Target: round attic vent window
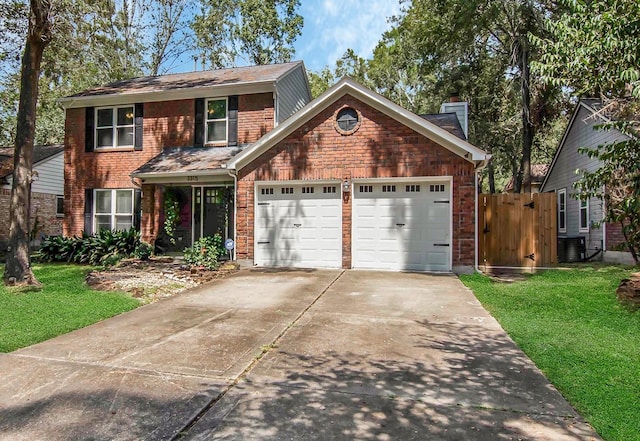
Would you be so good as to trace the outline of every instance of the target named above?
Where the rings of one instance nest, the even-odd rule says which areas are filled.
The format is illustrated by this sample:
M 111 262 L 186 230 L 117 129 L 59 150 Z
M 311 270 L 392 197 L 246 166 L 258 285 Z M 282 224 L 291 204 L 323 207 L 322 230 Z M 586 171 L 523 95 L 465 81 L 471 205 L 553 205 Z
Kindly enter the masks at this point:
M 346 107 L 339 110 L 336 116 L 336 127 L 339 132 L 343 134 L 350 134 L 356 131 L 359 127 L 360 119 L 358 112 L 354 109 L 350 107 Z

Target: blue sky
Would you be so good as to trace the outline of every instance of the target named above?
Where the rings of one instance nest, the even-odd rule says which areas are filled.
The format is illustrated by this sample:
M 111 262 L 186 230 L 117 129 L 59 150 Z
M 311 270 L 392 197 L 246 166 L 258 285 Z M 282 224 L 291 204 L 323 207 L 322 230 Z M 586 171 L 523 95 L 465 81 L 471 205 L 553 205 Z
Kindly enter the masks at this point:
M 384 32 L 389 29 L 388 18 L 400 12 L 399 0 L 302 0 L 299 12 L 304 17 L 304 25 L 301 36 L 297 40 L 295 44 L 296 53 L 295 58 L 304 61 L 308 70 L 319 71 L 326 65 L 333 66 L 335 62 L 348 48 L 352 48 L 358 55 L 364 58 L 370 58 L 373 50 Z

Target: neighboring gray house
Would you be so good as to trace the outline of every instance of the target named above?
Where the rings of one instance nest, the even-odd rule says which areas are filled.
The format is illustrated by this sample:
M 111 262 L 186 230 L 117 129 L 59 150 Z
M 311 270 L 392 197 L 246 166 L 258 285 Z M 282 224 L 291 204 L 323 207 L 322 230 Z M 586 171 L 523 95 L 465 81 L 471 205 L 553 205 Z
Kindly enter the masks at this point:
M 577 105 L 558 148 L 540 191 L 545 192 L 555 192 L 557 196 L 558 218 L 559 257 L 561 261 L 565 241 L 570 251 L 574 243 L 584 238 L 586 249 L 584 255 L 589 256 L 597 253 L 597 258 L 612 261 L 623 261 L 630 257 L 630 253 L 618 253 L 624 241 L 620 225 L 605 223 L 597 225 L 603 218 L 603 201 L 595 197 L 587 201 L 581 201 L 572 196 L 576 191 L 572 185 L 581 177 L 577 170 L 595 171 L 601 166 L 601 162 L 577 151 L 582 147 L 590 148 L 627 139 L 626 136 L 615 130 L 597 130 L 596 126 L 609 121 L 605 115 L 597 112 L 600 106 L 600 101 L 596 99 L 583 99 Z M 579 256 L 569 256 L 568 260 L 579 260 Z
M 33 167 L 34 179 L 32 183 L 31 204 L 31 224 L 32 232 L 36 246 L 43 236 L 62 234 L 64 181 L 64 171 L 63 145 L 40 145 L 34 146 L 33 161 Z M 6 208 L 0 211 L 0 246 L 4 249 L 8 238 L 10 221 L 9 212 L 13 167 L 13 147 L 0 147 L 0 205 Z

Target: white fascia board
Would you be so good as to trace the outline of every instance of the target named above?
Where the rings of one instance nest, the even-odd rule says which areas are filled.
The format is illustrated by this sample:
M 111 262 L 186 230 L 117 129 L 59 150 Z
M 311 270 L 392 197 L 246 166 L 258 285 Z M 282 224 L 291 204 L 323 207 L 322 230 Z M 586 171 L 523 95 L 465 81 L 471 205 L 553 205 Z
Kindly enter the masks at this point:
M 122 93 L 118 93 L 82 97 L 71 97 L 61 98 L 57 101 L 66 109 L 75 108 L 105 106 L 111 106 L 143 102 L 149 102 L 172 101 L 184 99 L 206 98 L 210 98 L 234 95 L 242 95 L 260 93 L 267 93 L 275 91 L 275 84 L 273 80 L 269 81 L 215 85 L 203 87 L 186 87 L 182 89 L 159 91 L 153 91 Z
M 311 102 L 305 107 L 275 129 L 265 135 L 250 148 L 234 158 L 228 164 L 228 168 L 240 169 L 290 134 L 341 97 L 348 94 L 389 116 L 408 127 L 477 165 L 487 161 L 491 157 L 487 153 L 441 128 L 399 106 L 378 94 L 365 88 L 352 80 L 345 77 L 322 95 Z

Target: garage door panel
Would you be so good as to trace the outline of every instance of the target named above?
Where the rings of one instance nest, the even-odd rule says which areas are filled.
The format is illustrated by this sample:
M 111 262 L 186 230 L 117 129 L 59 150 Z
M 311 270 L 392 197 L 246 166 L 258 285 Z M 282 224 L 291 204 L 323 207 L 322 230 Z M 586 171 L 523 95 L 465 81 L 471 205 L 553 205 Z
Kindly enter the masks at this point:
M 363 268 L 430 271 L 450 271 L 450 247 L 436 247 L 437 242 L 450 245 L 450 210 L 448 202 L 450 195 L 450 182 L 434 183 L 415 183 L 374 183 L 354 186 L 352 246 L 354 268 Z M 359 191 L 364 187 L 366 192 Z M 429 190 L 438 188 L 435 192 Z
M 312 184 L 301 185 L 285 184 L 262 186 L 257 190 L 256 231 L 256 238 L 269 238 L 261 244 L 257 243 L 255 250 L 255 264 L 263 266 L 323 267 L 340 267 L 342 258 L 341 223 L 341 200 L 338 185 Z M 333 186 L 336 192 L 330 192 Z

